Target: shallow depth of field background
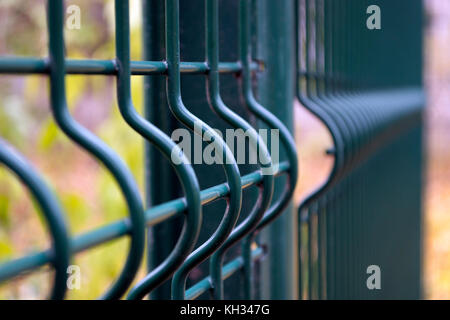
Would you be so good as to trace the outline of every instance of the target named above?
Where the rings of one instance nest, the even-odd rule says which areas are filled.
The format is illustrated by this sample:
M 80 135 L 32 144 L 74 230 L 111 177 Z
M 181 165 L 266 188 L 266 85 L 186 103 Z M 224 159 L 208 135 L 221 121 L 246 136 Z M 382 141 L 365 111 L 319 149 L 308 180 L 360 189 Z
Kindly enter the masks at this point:
M 448 53 L 450 49 L 450 1 L 426 0 L 429 23 L 425 34 L 426 56 L 425 65 L 426 69 L 425 82 L 428 94 L 427 125 L 427 141 L 428 145 L 427 168 L 427 187 L 425 197 L 425 252 L 424 256 L 425 276 L 425 294 L 426 298 L 443 299 L 450 299 L 450 61 Z
M 67 214 L 72 234 L 76 234 L 124 217 L 126 207 L 118 188 L 110 175 L 94 160 L 65 137 L 55 124 L 49 111 L 48 76 L 22 76 L 0 75 L 0 136 L 8 141 L 24 154 L 44 176 L 56 192 Z M 427 25 L 425 32 L 425 79 L 428 92 L 427 120 L 427 168 L 424 201 L 424 292 L 425 298 L 450 299 L 450 60 L 447 55 L 450 50 L 450 0 L 425 0 Z M 114 77 L 73 75 L 66 78 L 68 104 L 74 117 L 104 140 L 126 161 L 138 182 L 143 196 L 143 140 L 121 120 L 116 102 Z M 5 168 L 0 168 L 0 262 L 47 247 L 49 240 L 31 199 L 14 177 Z M 45 16 L 46 0 L 1 0 L 0 5 L 0 55 L 47 56 L 47 28 Z M 112 0 L 69 0 L 66 5 L 75 4 L 81 7 L 81 30 L 65 30 L 67 54 L 68 58 L 99 59 L 114 59 L 114 20 Z M 301 165 L 300 184 L 296 194 L 296 202 L 325 178 L 333 160 L 324 153 L 331 143 L 330 137 L 321 124 L 296 103 L 295 110 L 296 137 L 298 142 Z M 82 272 L 82 285 L 80 290 L 69 291 L 68 298 L 95 298 L 104 291 L 121 269 L 128 247 L 128 239 L 121 239 L 76 256 L 74 263 L 80 265 Z M 32 299 L 45 297 L 52 274 L 48 268 L 43 269 L 28 276 L 0 285 L 0 299 Z M 141 58 L 140 0 L 131 0 L 131 13 L 132 17 L 131 54 L 133 61 Z M 133 99 L 137 108 L 142 111 L 142 77 L 132 77 Z

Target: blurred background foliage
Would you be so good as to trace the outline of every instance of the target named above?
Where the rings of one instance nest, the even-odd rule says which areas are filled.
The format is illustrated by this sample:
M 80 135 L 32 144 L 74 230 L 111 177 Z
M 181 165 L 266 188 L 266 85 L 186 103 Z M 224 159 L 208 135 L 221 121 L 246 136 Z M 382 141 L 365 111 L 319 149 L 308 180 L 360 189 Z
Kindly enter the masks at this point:
M 77 234 L 111 222 L 126 215 L 126 205 L 115 182 L 106 170 L 65 136 L 53 120 L 49 108 L 48 77 L 36 75 L 1 75 L 0 80 L 0 135 L 28 158 L 48 182 L 59 198 L 66 213 L 71 233 Z M 72 75 L 66 77 L 67 101 L 72 114 L 78 121 L 97 135 L 117 152 L 130 168 L 143 194 L 143 140 L 129 128 L 121 118 L 116 102 L 115 77 Z M 30 196 L 10 172 L 1 166 L 0 171 L 0 262 L 37 250 L 46 248 L 49 244 L 49 239 Z M 0 56 L 12 55 L 42 57 L 47 56 L 46 0 L 1 0 L 0 5 Z M 77 59 L 114 59 L 114 0 L 77 0 L 65 1 L 65 5 L 76 4 L 81 8 L 81 29 L 65 30 L 66 49 L 67 57 Z M 128 250 L 128 239 L 124 238 L 77 255 L 73 262 L 81 267 L 82 281 L 81 289 L 68 291 L 68 298 L 95 298 L 105 290 L 121 269 Z M 21 298 L 30 299 L 46 297 L 52 272 L 48 267 L 43 270 L 0 285 L 0 298 L 6 299 Z M 131 53 L 133 61 L 141 58 L 140 1 L 131 0 Z M 133 77 L 132 84 L 133 100 L 138 111 L 142 112 L 142 77 Z

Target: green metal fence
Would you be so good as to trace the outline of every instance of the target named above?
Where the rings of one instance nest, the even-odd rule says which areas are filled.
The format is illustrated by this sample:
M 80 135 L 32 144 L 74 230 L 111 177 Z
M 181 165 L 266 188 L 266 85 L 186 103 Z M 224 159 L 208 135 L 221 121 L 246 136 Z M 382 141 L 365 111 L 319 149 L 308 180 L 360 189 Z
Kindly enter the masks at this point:
M 63 18 L 63 0 L 48 0 L 49 58 L 0 57 L 0 73 L 49 74 L 51 110 L 58 126 L 72 141 L 88 152 L 109 170 L 119 185 L 126 201 L 129 217 L 106 226 L 75 236 L 68 235 L 63 209 L 32 167 L 5 143 L 0 144 L 0 161 L 23 181 L 42 208 L 53 240 L 52 248 L 0 264 L 0 282 L 49 264 L 55 268 L 52 299 L 64 298 L 70 256 L 125 235 L 131 239 L 128 255 L 121 273 L 101 298 L 112 299 L 122 298 L 139 299 L 149 294 L 155 299 L 236 298 L 314 299 L 359 298 L 420 298 L 421 156 L 421 138 L 423 97 L 421 79 L 421 0 L 376 1 L 382 10 L 382 30 L 367 30 L 366 25 L 368 0 L 300 0 L 296 1 L 254 0 L 219 1 L 215 0 L 143 0 L 144 57 L 142 61 L 130 61 L 129 0 L 115 0 L 115 24 L 116 58 L 111 60 L 71 60 L 64 57 Z M 117 80 L 117 101 L 123 120 L 146 141 L 146 202 L 144 207 L 135 182 L 125 164 L 110 148 L 71 117 L 66 103 L 65 74 L 75 74 L 115 76 Z M 298 175 L 296 146 L 291 134 L 293 127 L 293 103 L 296 92 L 301 103 L 323 121 L 333 136 L 334 148 L 328 152 L 335 160 L 332 172 L 325 184 L 301 202 L 297 215 L 291 202 Z M 210 136 L 208 143 L 224 151 L 225 165 L 189 165 L 183 152 L 176 152 L 182 164 L 176 165 L 170 160 L 176 145 L 169 137 L 170 132 L 181 125 L 198 134 Z M 249 130 L 249 143 L 262 148 L 262 158 L 257 165 L 237 165 L 232 151 L 212 128 Z M 253 129 L 260 127 L 278 129 L 281 143 L 281 163 L 274 163 L 263 138 Z M 136 112 L 131 98 L 130 79 L 136 75 L 145 76 L 145 118 Z M 382 270 L 382 290 L 368 290 L 366 267 L 377 264 Z M 148 274 L 133 285 L 147 245 Z M 204 275 L 204 280 L 195 281 L 188 276 L 194 269 Z M 277 169 L 269 174 L 262 174 L 268 167 Z
M 299 208 L 300 240 L 302 244 L 301 264 L 303 270 L 300 285 L 308 298 L 348 299 L 389 298 L 421 298 L 421 216 L 422 154 L 422 110 L 424 103 L 422 88 L 421 61 L 422 1 L 354 1 L 304 0 L 298 2 L 297 18 L 298 44 L 298 97 L 302 104 L 323 121 L 332 134 L 334 146 L 329 152 L 335 159 L 332 172 L 325 183 L 302 202 Z M 372 265 L 379 267 L 381 272 L 381 290 L 368 290 L 366 280 L 369 276 L 366 269 Z M 381 29 L 372 29 L 365 25 L 372 13 L 370 6 L 374 4 L 380 8 Z

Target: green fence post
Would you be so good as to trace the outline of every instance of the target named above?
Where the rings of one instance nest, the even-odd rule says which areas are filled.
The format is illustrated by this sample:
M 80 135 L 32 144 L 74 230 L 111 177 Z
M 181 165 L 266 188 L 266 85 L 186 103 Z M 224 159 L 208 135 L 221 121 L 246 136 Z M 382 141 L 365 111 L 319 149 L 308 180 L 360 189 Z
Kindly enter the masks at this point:
M 294 68 L 289 67 L 294 65 L 295 40 L 294 35 L 294 1 L 282 1 L 262 0 L 257 2 L 255 15 L 257 22 L 257 48 L 256 59 L 263 61 L 264 71 L 258 75 L 258 92 L 260 103 L 266 107 L 293 131 Z M 298 254 L 296 214 L 291 204 L 279 218 L 262 232 L 262 241 L 268 244 L 268 256 L 262 266 L 263 281 L 261 298 L 282 299 L 297 299 L 298 293 L 297 287 L 299 273 L 297 253 Z M 283 188 L 284 179 L 276 179 L 274 198 L 276 199 Z M 284 160 L 282 153 L 279 161 Z

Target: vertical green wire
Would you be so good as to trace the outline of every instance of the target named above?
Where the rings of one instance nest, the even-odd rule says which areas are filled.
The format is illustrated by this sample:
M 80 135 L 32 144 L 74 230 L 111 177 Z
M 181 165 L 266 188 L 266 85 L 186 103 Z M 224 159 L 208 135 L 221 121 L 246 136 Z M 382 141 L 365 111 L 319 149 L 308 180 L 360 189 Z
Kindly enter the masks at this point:
M 220 83 L 218 66 L 219 62 L 219 6 L 217 0 L 206 0 L 205 6 L 206 28 L 206 61 L 209 68 L 207 87 L 210 106 L 215 113 L 236 129 L 240 129 L 244 130 L 249 138 L 249 145 L 251 152 L 258 152 L 258 145 L 260 150 L 263 150 L 263 156 L 268 153 L 264 142 L 253 127 L 244 119 L 240 117 L 225 105 L 220 95 Z M 210 266 L 214 295 L 220 299 L 223 297 L 223 289 L 221 272 L 224 254 L 229 248 L 259 222 L 267 208 L 270 201 L 270 194 L 264 190 L 270 190 L 271 176 L 264 176 L 262 184 L 258 185 L 258 199 L 248 215 L 235 229 L 229 238 L 213 256 L 210 262 Z M 252 274 L 250 270 L 251 263 L 251 239 L 244 241 L 243 257 L 244 255 L 244 284 L 244 296 L 249 298 L 252 295 L 249 283 L 251 280 Z M 260 166 L 264 166 L 269 159 L 263 159 L 256 158 Z M 261 202 L 262 197 L 267 198 Z
M 177 164 L 171 162 L 185 192 L 186 200 L 188 209 L 181 234 L 172 251 L 167 258 L 151 271 L 136 285 L 129 292 L 128 299 L 137 299 L 141 298 L 169 278 L 182 263 L 187 256 L 192 250 L 199 235 L 201 223 L 201 212 L 200 189 L 196 176 L 192 167 L 185 156 L 173 141 L 160 130 L 139 115 L 132 104 L 131 94 L 130 63 L 130 48 L 129 7 L 128 0 L 115 2 L 116 31 L 116 49 L 118 70 L 117 85 L 117 95 L 119 108 L 124 119 L 132 128 L 157 147 L 167 159 L 172 160 L 174 156 L 178 157 Z
M 240 176 L 238 167 L 231 151 L 220 136 L 215 131 L 202 121 L 189 112 L 184 105 L 181 98 L 180 81 L 180 65 L 179 30 L 179 4 L 178 0 L 166 0 L 166 58 L 168 67 L 167 82 L 167 94 L 170 109 L 175 116 L 179 120 L 195 133 L 203 136 L 218 149 L 222 151 L 225 157 L 223 160 L 223 167 L 226 175 L 230 190 L 229 201 L 226 211 L 218 228 L 214 234 L 188 258 L 186 262 L 175 275 L 172 284 L 173 298 L 184 298 L 185 282 L 189 271 L 209 256 L 213 252 L 225 241 L 232 230 L 238 218 L 241 207 L 242 194 Z
M 74 141 L 104 164 L 116 180 L 125 198 L 130 216 L 131 229 L 130 233 L 131 241 L 127 258 L 124 267 L 116 280 L 102 298 L 107 299 L 118 299 L 124 294 L 133 280 L 139 268 L 145 245 L 145 223 L 142 203 L 140 197 L 138 188 L 130 171 L 120 158 L 98 138 L 76 122 L 71 116 L 67 106 L 65 90 L 65 68 L 63 26 L 63 0 L 48 0 L 48 20 L 50 64 L 50 87 L 51 109 L 55 119 L 60 128 Z
M 254 97 L 251 83 L 251 53 L 252 51 L 251 38 L 250 0 L 240 0 L 239 12 L 240 30 L 239 35 L 240 61 L 242 65 L 242 79 L 241 83 L 242 93 L 246 107 L 260 120 L 266 124 L 272 130 L 278 130 L 281 143 L 284 148 L 289 165 L 287 180 L 284 188 L 281 194 L 272 204 L 266 213 L 255 231 L 259 231 L 280 216 L 289 204 L 295 189 L 298 177 L 298 161 L 295 141 L 285 124 L 283 123 L 263 106 L 258 103 Z M 247 292 L 250 292 L 251 279 L 245 277 Z M 243 265 L 251 267 L 252 260 L 245 260 Z M 265 174 L 273 174 L 274 170 L 273 168 Z M 250 257 L 250 253 L 248 252 L 243 257 Z M 246 245 L 246 250 L 249 250 L 250 246 Z M 276 167 L 278 163 L 271 164 Z M 254 233 L 247 236 L 253 237 Z

